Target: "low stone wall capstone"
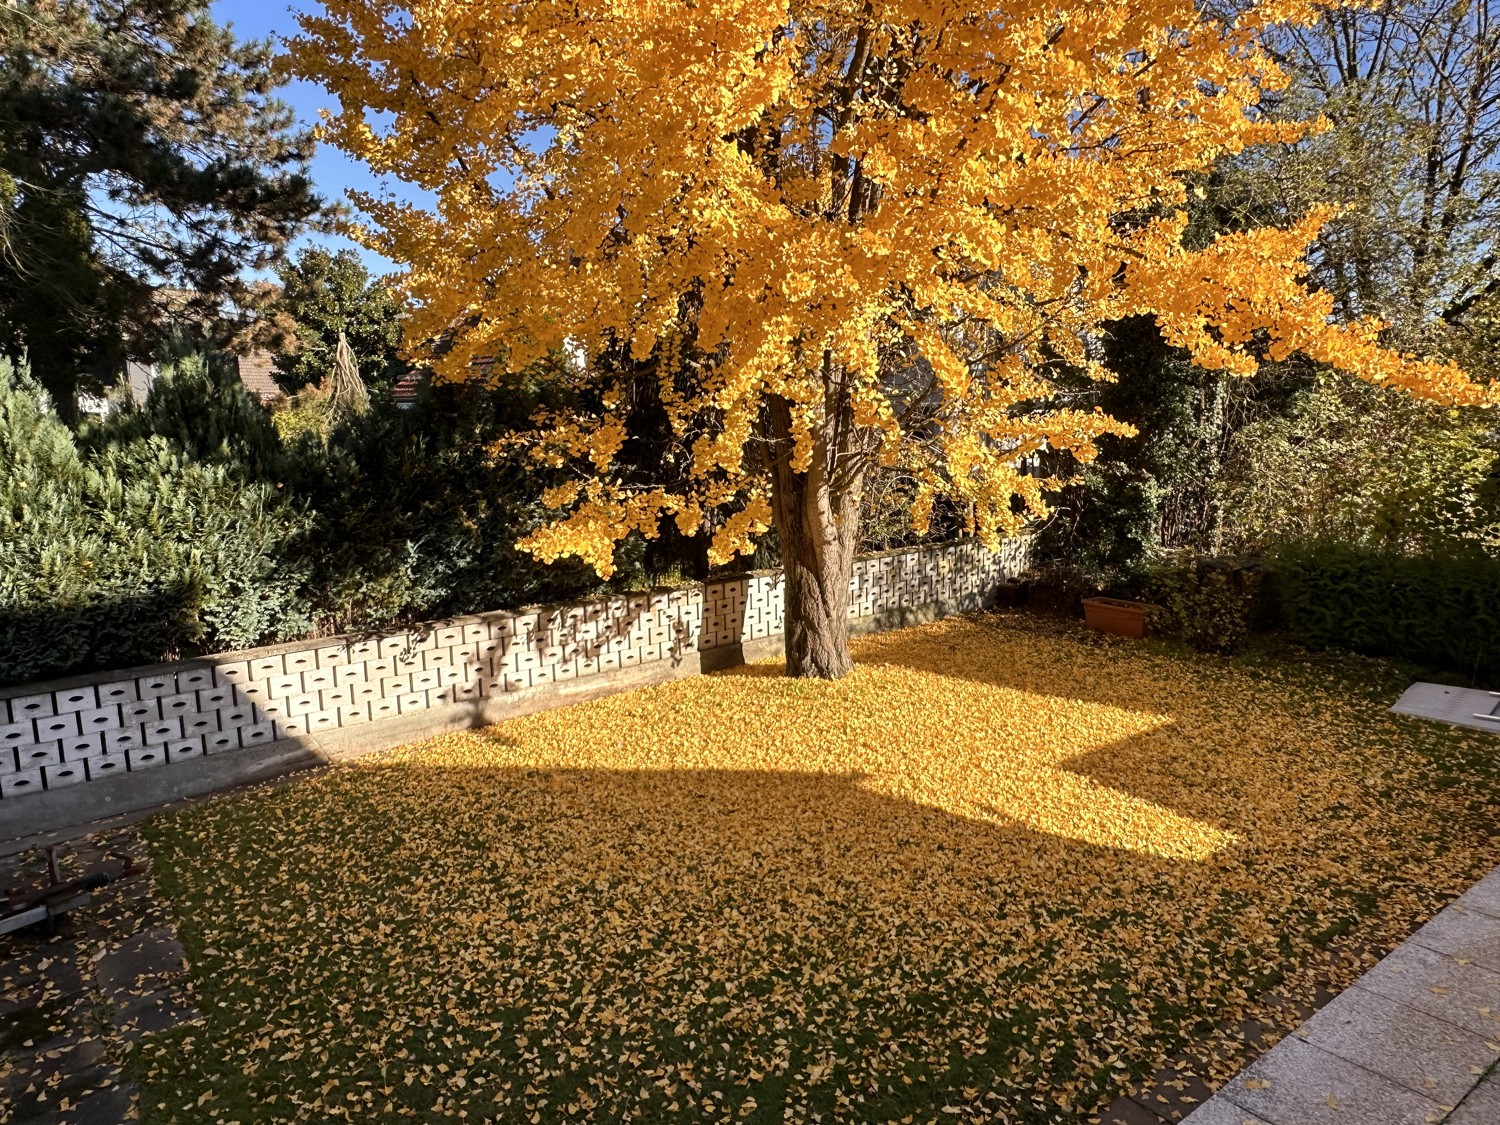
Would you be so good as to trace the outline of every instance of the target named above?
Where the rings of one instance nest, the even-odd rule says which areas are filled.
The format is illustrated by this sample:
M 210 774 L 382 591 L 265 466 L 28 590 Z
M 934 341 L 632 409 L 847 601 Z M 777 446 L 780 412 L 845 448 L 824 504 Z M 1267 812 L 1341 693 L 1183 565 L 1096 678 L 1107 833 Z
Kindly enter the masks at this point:
M 772 571 L 679 589 L 607 597 L 581 604 L 486 614 L 365 637 L 323 638 L 148 668 L 94 674 L 0 691 L 0 837 L 11 837 L 232 785 L 432 734 L 478 725 L 596 695 L 780 653 L 783 628 L 782 575 Z M 860 557 L 851 576 L 851 623 L 857 631 L 889 628 L 988 606 L 1001 582 L 1025 569 L 1029 543 L 1015 538 L 993 553 L 973 541 Z

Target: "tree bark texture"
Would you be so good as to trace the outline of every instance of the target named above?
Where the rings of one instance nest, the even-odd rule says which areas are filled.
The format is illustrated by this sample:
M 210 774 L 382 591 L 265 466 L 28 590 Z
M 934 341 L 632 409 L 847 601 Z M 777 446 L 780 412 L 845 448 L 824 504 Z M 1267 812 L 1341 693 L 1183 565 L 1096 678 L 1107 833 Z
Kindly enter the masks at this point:
M 768 406 L 770 436 L 774 455 L 772 466 L 772 506 L 784 570 L 785 642 L 787 676 L 836 680 L 852 670 L 848 622 L 852 565 L 859 540 L 860 482 L 858 475 L 842 480 L 838 472 L 839 418 L 833 419 L 816 440 L 811 464 L 802 472 L 791 467 L 791 413 L 787 402 L 776 397 Z

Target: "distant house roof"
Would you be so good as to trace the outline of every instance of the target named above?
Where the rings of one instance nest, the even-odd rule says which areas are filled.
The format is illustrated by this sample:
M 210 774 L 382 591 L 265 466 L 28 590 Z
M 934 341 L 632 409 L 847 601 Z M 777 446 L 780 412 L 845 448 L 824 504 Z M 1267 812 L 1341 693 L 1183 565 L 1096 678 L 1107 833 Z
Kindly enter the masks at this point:
M 284 392 L 274 378 L 273 354 L 262 349 L 255 349 L 242 356 L 235 357 L 238 375 L 245 388 L 262 403 L 268 403 L 284 397 Z
M 411 409 L 416 405 L 425 382 L 425 375 L 419 371 L 411 370 L 399 378 L 392 386 L 392 396 L 397 406 L 402 409 Z

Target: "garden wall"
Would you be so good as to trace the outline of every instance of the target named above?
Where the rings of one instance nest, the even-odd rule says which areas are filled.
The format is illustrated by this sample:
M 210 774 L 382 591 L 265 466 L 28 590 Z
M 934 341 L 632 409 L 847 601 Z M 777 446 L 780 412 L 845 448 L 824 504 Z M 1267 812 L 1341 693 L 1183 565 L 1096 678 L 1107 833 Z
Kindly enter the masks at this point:
M 780 653 L 783 628 L 782 576 L 770 571 L 681 589 L 615 596 L 579 604 L 482 615 L 371 636 L 324 638 L 146 668 L 98 673 L 0 691 L 0 839 L 58 827 L 257 779 L 446 731 L 479 725 L 597 695 Z M 972 542 L 882 553 L 857 560 L 851 581 L 851 624 L 860 631 L 900 626 L 991 605 L 999 583 L 1025 569 L 1030 540 L 1016 538 L 993 553 Z

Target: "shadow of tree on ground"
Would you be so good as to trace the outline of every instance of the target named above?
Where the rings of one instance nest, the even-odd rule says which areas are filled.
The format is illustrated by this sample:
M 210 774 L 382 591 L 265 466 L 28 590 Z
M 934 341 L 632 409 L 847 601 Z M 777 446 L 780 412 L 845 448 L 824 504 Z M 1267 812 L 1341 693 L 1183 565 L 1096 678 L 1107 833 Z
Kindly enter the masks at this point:
M 836 685 L 786 681 L 759 667 L 662 685 L 411 747 L 247 799 L 219 801 L 154 825 L 158 872 L 180 915 L 210 1024 L 205 1034 L 146 1043 L 140 1057 L 150 1121 L 193 1121 L 195 1099 L 210 1094 L 227 1121 L 324 1120 L 348 1111 L 373 1119 L 540 1121 L 1075 1121 L 1194 1034 L 1243 1007 L 1264 983 L 1313 959 L 1328 935 L 1374 909 L 1401 926 L 1500 856 L 1472 827 L 1500 793 L 1493 767 L 1449 785 L 1433 740 L 1329 691 L 1251 680 L 1235 669 L 994 625 L 955 621 L 859 642 L 860 669 Z

